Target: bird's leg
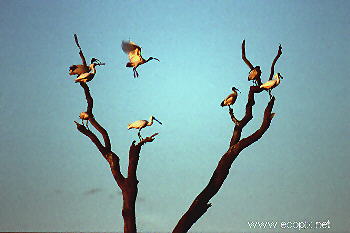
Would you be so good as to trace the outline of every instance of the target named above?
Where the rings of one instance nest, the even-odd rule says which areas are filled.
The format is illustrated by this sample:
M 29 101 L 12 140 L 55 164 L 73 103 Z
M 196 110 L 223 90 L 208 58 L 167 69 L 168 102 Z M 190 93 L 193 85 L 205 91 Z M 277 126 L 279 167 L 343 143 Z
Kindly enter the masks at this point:
M 135 72 L 136 70 L 134 66 L 133 71 L 133 75 L 135 79 L 136 77 L 136 73 Z
M 270 98 L 271 101 L 272 97 L 272 96 L 270 88 L 268 91 Z
M 138 131 L 138 135 L 141 142 L 143 139 L 140 133 L 141 129 Z
M 229 112 L 233 112 L 233 109 L 229 106 L 231 105 L 228 105 L 229 111 Z
M 139 77 L 139 75 L 136 69 L 135 68 L 136 76 L 137 77 Z

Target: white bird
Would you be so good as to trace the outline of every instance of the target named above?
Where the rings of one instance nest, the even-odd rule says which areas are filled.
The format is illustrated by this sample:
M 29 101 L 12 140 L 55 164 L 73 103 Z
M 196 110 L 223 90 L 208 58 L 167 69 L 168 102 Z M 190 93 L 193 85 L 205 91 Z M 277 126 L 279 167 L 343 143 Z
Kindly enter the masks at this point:
M 249 72 L 248 79 L 249 81 L 253 80 L 253 81 L 257 86 L 257 80 L 260 80 L 261 73 L 260 66 L 257 66 Z
M 260 86 L 260 88 L 265 89 L 263 90 L 268 90 L 270 96 L 270 100 L 272 98 L 271 91 L 274 88 L 279 85 L 280 81 L 280 79 L 284 79 L 283 78 L 280 73 L 276 73 L 278 74 L 275 74 L 273 79 L 269 81 L 268 81 Z
M 153 59 L 159 61 L 159 59 L 153 57 L 149 57 L 146 61 L 141 55 L 141 47 L 135 44 L 134 42 L 130 41 L 122 41 L 121 47 L 124 52 L 124 53 L 128 54 L 129 60 L 129 61 L 126 65 L 126 67 L 133 67 L 134 77 L 135 78 L 139 76 L 139 75 L 136 69 L 139 65 L 143 64 Z
M 73 65 L 69 67 L 69 75 L 78 75 L 78 76 L 84 73 L 89 73 L 90 71 L 91 70 L 89 66 L 82 64 L 78 64 L 80 65 Z M 99 61 L 99 60 L 95 58 L 92 58 L 91 60 L 91 64 L 97 61 L 98 63 Z
M 232 108 L 229 106 L 234 104 L 236 100 L 238 95 L 237 91 L 240 91 L 237 88 L 233 87 L 232 88 L 233 93 L 232 93 L 225 98 L 221 103 L 221 107 L 228 106 L 230 110 Z
M 133 129 L 131 128 L 139 129 L 138 134 L 138 135 L 140 139 L 141 141 L 142 139 L 141 135 L 140 133 L 141 129 L 145 128 L 147 126 L 151 126 L 153 124 L 153 120 L 157 121 L 159 124 L 163 124 L 153 116 L 150 116 L 149 121 L 145 120 L 139 120 L 134 122 L 130 124 L 128 124 L 128 129 Z
M 94 77 L 96 73 L 96 71 L 95 67 L 98 65 L 105 65 L 105 63 L 101 63 L 100 61 L 96 59 L 95 61 L 91 60 L 92 62 L 93 63 L 89 65 L 89 68 L 90 72 L 83 73 L 79 75 L 78 76 L 75 80 L 75 83 L 79 82 L 83 82 L 85 83 L 91 81 Z
M 89 130 L 88 126 L 89 114 L 86 112 L 81 112 L 79 116 L 79 117 L 82 121 L 83 126 L 84 124 L 84 119 L 86 122 L 86 126 Z

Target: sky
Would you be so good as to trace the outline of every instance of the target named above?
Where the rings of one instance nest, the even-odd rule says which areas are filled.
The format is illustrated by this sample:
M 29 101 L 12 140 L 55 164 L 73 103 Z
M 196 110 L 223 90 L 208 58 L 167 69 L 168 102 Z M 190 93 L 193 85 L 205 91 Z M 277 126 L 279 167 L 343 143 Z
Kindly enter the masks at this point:
M 228 149 L 233 127 L 227 109 L 219 107 L 222 99 L 230 93 L 233 85 L 241 91 L 233 108 L 238 119 L 243 116 L 250 84 L 247 80 L 249 69 L 241 58 L 241 42 L 246 39 L 246 55 L 253 65 L 261 65 L 263 83 L 269 76 L 271 63 L 281 43 L 283 52 L 274 69 L 285 77 L 273 92 L 276 99 L 273 110 L 276 114 L 268 130 L 261 139 L 240 153 L 221 189 L 211 201 L 213 205 L 203 217 L 190 229 L 194 232 L 235 232 L 260 231 L 249 228 L 248 221 L 299 222 L 331 221 L 329 232 L 350 232 L 350 171 L 348 167 L 350 162 L 349 78 L 350 2 L 337 0 L 281 1 L 276 0 L 258 1 L 186 1 L 138 0 L 118 1 L 56 1 L 0 0 L 1 75 L 0 80 L 0 231 L 122 231 L 123 223 L 121 215 L 122 197 L 105 160 L 88 138 L 78 132 L 75 126 L 79 113 L 87 109 L 83 90 L 68 73 L 68 66 L 81 62 L 72 34 L 77 33 L 82 48 L 87 59 L 94 57 L 107 64 L 97 68 L 96 75 L 89 85 L 94 101 L 94 114 L 97 120 L 109 132 L 113 151 L 120 157 L 122 172 L 126 171 L 128 150 L 132 141 L 137 139 L 137 130 L 127 130 L 127 124 L 153 115 L 164 124 L 155 124 L 141 131 L 144 137 L 159 132 L 154 142 L 142 146 L 138 170 L 139 190 L 136 206 L 138 232 L 170 232 L 197 195 L 207 184 L 220 158 Z M 161 62 L 153 61 L 138 67 L 139 78 L 134 80 L 132 69 L 125 67 L 127 56 L 121 49 L 121 41 L 130 39 L 141 46 L 143 57 L 157 57 Z M 260 126 L 264 109 L 269 99 L 265 91 L 257 96 L 252 121 L 244 128 L 243 137 L 248 136 Z M 272 232 L 284 232 L 280 227 Z

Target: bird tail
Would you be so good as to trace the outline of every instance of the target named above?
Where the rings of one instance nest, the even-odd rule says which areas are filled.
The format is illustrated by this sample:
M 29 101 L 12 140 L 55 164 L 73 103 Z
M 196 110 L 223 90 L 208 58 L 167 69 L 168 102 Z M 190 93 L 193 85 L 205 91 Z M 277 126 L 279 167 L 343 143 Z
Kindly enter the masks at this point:
M 131 124 L 128 124 L 128 130 L 131 129 Z
M 130 62 L 129 61 L 126 65 L 126 67 L 133 67 L 132 63 Z
M 220 107 L 224 107 L 225 105 L 223 100 L 220 105 L 222 106 Z

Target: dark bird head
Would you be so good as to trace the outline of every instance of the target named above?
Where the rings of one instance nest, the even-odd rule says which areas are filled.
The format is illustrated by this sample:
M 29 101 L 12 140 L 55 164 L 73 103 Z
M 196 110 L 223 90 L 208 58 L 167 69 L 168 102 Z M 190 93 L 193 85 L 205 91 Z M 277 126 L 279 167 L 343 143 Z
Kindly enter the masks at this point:
M 241 93 L 237 88 L 233 87 L 232 86 L 232 90 L 233 92 L 238 91 Z
M 254 69 L 261 71 L 260 70 L 260 66 L 256 66 Z
M 91 64 L 100 65 L 105 65 L 105 63 L 101 63 L 101 61 L 95 58 L 92 58 L 91 60 Z
M 278 76 L 282 79 L 283 79 L 283 76 L 279 73 L 277 73 Z

